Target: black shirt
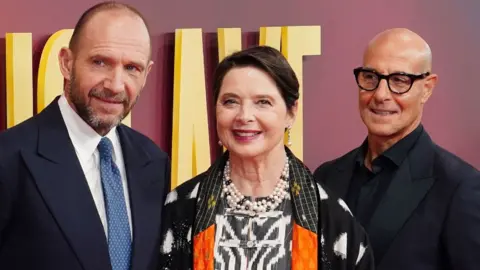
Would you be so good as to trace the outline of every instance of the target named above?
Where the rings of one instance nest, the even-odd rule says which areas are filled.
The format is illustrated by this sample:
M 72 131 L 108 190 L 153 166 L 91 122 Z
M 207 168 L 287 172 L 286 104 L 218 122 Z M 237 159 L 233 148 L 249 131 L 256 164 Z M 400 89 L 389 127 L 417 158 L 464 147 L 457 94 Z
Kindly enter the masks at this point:
M 356 158 L 356 164 L 347 195 L 347 203 L 357 219 L 364 227 L 368 227 L 370 221 L 375 210 L 381 202 L 384 195 L 396 171 L 405 159 L 412 148 L 415 144 L 423 130 L 421 123 L 415 130 L 388 149 L 383 153 L 373 160 L 371 164 L 372 170 L 370 170 L 364 165 L 364 160 L 368 150 L 368 140 L 364 141 Z

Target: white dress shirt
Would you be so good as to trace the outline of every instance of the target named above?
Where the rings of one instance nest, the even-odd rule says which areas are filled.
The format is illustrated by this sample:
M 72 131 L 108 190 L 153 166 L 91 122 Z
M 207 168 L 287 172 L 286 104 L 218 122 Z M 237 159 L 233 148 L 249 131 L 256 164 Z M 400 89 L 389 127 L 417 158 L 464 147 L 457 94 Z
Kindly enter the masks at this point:
M 94 201 L 108 240 L 108 228 L 104 198 L 101 180 L 100 167 L 100 159 L 97 147 L 102 137 L 87 124 L 72 108 L 69 104 L 64 95 L 62 95 L 58 102 L 61 114 L 65 123 L 71 140 L 83 171 Z M 105 136 L 110 139 L 113 145 L 113 159 L 119 170 L 121 175 L 125 199 L 131 234 L 132 234 L 132 223 L 128 187 L 122 150 L 119 138 L 115 127 Z

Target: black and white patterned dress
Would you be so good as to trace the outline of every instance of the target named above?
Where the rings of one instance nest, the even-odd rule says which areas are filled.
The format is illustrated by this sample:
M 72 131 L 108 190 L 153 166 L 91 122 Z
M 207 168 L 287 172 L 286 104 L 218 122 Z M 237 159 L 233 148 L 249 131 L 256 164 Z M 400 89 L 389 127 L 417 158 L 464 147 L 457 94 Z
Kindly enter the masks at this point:
M 291 247 L 293 223 L 291 199 L 290 201 L 289 195 L 277 208 L 267 212 L 252 214 L 254 212 L 244 212 L 230 208 L 224 199 L 219 207 L 219 212 L 216 216 L 215 257 L 215 269 L 227 270 L 262 269 L 270 269 L 274 270 L 287 269 L 291 269 Z M 265 198 L 257 198 L 257 200 L 261 200 Z

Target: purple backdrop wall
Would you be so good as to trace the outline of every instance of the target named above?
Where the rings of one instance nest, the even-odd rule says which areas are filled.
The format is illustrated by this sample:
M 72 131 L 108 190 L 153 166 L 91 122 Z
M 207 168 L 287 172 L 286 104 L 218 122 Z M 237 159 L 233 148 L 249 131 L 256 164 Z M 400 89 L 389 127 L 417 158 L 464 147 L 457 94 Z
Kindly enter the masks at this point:
M 241 27 L 244 32 L 244 46 L 255 44 L 258 39 L 258 27 L 265 26 L 305 25 L 322 25 L 322 56 L 305 57 L 304 70 L 304 160 L 312 169 L 321 163 L 340 155 L 361 143 L 365 135 L 365 129 L 358 115 L 357 106 L 357 90 L 351 70 L 361 63 L 361 55 L 366 43 L 378 32 L 391 27 L 407 27 L 420 34 L 430 43 L 434 56 L 434 70 L 439 76 L 439 84 L 427 105 L 423 123 L 436 142 L 480 169 L 480 115 L 477 60 L 480 56 L 480 32 L 474 27 L 480 24 L 480 19 L 475 12 L 480 9 L 480 2 L 467 0 L 450 1 L 446 0 L 426 1 L 405 0 L 394 4 L 380 0 L 360 1 L 294 0 L 276 1 L 272 0 L 218 1 L 176 1 L 130 0 L 125 2 L 136 6 L 150 22 L 153 36 L 155 65 L 144 92 L 133 113 L 133 127 L 149 136 L 165 150 L 170 152 L 172 105 L 174 31 L 178 28 L 203 28 L 205 33 L 206 73 L 208 81 L 217 59 L 216 31 L 217 27 Z M 19 0 L 2 1 L 0 12 L 0 33 L 13 32 L 32 32 L 34 40 L 34 75 L 37 69 L 41 51 L 50 34 L 64 28 L 73 28 L 77 19 L 84 10 L 98 1 L 68 1 L 52 0 L 47 4 L 41 1 Z M 0 104 L 5 104 L 5 43 L 3 37 L 0 41 Z M 0 105 L 0 128 L 5 128 L 5 108 Z

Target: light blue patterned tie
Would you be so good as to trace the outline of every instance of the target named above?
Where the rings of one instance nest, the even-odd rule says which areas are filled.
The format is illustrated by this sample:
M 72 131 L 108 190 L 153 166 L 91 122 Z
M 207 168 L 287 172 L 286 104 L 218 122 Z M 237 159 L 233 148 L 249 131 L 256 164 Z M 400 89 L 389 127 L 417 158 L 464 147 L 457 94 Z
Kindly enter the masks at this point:
M 131 246 L 131 236 L 126 206 L 120 173 L 118 168 L 114 162 L 112 157 L 113 147 L 111 141 L 104 136 L 99 143 L 98 148 L 100 155 L 100 165 L 101 177 L 104 194 L 107 218 L 108 230 L 108 246 L 112 270 L 126 270 L 130 269 Z

